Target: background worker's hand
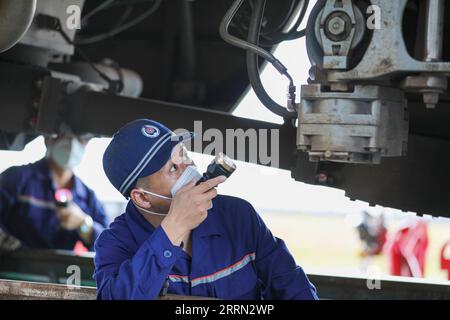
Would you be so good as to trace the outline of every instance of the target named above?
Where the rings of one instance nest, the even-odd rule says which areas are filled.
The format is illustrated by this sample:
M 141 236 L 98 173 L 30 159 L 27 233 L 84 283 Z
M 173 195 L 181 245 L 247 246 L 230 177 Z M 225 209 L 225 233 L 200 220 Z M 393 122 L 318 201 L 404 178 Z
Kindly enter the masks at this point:
M 188 232 L 194 229 L 206 219 L 208 209 L 212 208 L 212 199 L 217 196 L 216 186 L 222 183 L 226 180 L 226 176 L 220 176 L 213 179 L 208 180 L 196 186 L 196 182 L 193 181 L 182 188 L 177 192 L 173 199 L 168 213 L 161 224 L 162 227 L 174 245 L 179 245 L 183 236 Z
M 76 230 L 81 227 L 85 220 L 87 215 L 82 210 L 79 206 L 73 202 L 66 208 L 56 208 L 56 214 L 62 228 L 68 230 Z

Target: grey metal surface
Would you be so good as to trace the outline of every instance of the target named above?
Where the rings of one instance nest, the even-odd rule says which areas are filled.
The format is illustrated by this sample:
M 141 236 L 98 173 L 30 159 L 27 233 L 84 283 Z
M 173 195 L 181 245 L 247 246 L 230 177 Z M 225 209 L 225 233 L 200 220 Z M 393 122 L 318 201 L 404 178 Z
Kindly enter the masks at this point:
M 28 31 L 22 39 L 20 43 L 31 48 L 39 48 L 51 52 L 52 55 L 60 54 L 73 55 L 74 53 L 74 47 L 66 42 L 60 34 L 60 33 L 54 30 L 42 29 L 41 30 L 35 21 L 30 27 Z M 57 17 L 61 20 L 61 26 L 65 33 L 73 40 L 77 30 L 75 29 L 68 28 L 66 21 L 69 19 L 69 14 L 67 10 L 69 6 L 73 5 L 78 6 L 82 11 L 85 0 L 60 0 L 56 1 L 52 0 L 39 0 L 37 2 L 36 15 L 41 14 L 45 14 L 50 16 Z
M 368 48 L 360 63 L 354 68 L 345 72 L 331 71 L 328 74 L 328 81 L 337 81 L 387 79 L 391 78 L 400 73 L 406 74 L 417 73 L 425 73 L 430 72 L 434 74 L 450 75 L 450 62 L 433 62 L 419 61 L 411 57 L 406 48 L 403 36 L 403 15 L 407 0 L 399 0 L 395 1 L 387 0 L 372 0 L 371 3 L 379 7 L 382 10 L 380 15 L 382 28 L 373 30 L 373 35 Z
M 440 61 L 442 58 L 443 47 L 444 27 L 444 18 L 445 0 L 427 0 L 426 24 L 425 41 L 425 60 L 429 62 L 434 61 Z
M 143 81 L 138 73 L 130 69 L 114 66 L 114 62 L 109 59 L 105 59 L 97 63 L 93 63 L 95 67 L 102 72 L 112 80 L 117 80 L 122 79 L 123 83 L 123 88 L 121 95 L 132 97 L 138 97 L 141 95 L 143 88 Z M 78 76 L 80 81 L 99 85 L 103 89 L 108 89 L 108 83 L 102 78 L 99 75 L 87 62 L 74 61 L 66 64 L 52 64 L 51 66 L 52 70 L 62 72 L 66 74 Z
M 450 73 L 450 64 L 448 60 L 448 45 L 444 38 L 445 33 L 445 0 L 428 0 L 409 4 L 417 16 L 417 25 L 412 25 L 410 20 L 404 26 L 407 0 L 372 0 L 371 4 L 380 9 L 380 27 L 365 33 L 363 43 L 367 42 L 367 47 L 359 57 L 353 49 L 348 55 L 350 59 L 357 59 L 347 71 L 327 69 L 322 61 L 324 53 L 316 46 L 317 27 L 324 18 L 320 14 L 329 6 L 335 4 L 335 0 L 323 0 L 317 2 L 308 22 L 307 42 L 310 59 L 313 64 L 311 84 L 303 88 L 299 118 L 298 147 L 309 152 L 309 159 L 323 160 L 314 167 L 307 164 L 304 155 L 299 155 L 293 176 L 300 181 L 323 184 L 345 190 L 348 197 L 375 204 L 437 216 L 448 216 L 449 209 L 444 200 L 449 189 L 446 162 L 449 138 L 447 108 L 448 77 Z M 406 149 L 406 116 L 402 126 L 393 113 L 378 122 L 389 138 L 384 142 L 398 147 L 390 150 L 395 157 L 374 159 L 379 165 L 361 165 L 358 158 L 348 158 L 349 152 L 358 151 L 356 145 L 367 151 L 368 143 L 361 145 L 357 138 L 363 136 L 359 130 L 363 123 L 352 122 L 338 116 L 348 114 L 349 100 L 365 104 L 374 101 L 370 93 L 351 89 L 359 86 L 388 86 L 399 94 L 403 91 L 407 93 L 408 111 L 405 115 L 410 114 L 409 143 Z M 302 106 L 315 105 L 323 110 L 328 109 L 310 122 L 303 120 L 305 116 Z M 341 164 L 339 156 L 343 156 L 351 165 Z M 427 109 L 416 100 L 420 94 Z M 334 150 L 338 157 L 330 157 Z M 411 32 L 403 28 L 409 28 L 418 32 Z M 356 109 L 356 103 L 352 101 L 352 108 Z M 354 0 L 355 5 L 363 2 Z M 313 87 L 316 93 L 309 92 Z
M 445 4 L 444 0 L 426 0 L 425 24 L 426 23 L 424 36 L 425 40 L 424 49 L 424 62 L 437 62 L 442 61 L 444 34 L 444 12 Z M 410 76 L 406 78 L 403 84 L 403 88 L 408 91 L 413 91 L 415 90 L 423 94 L 423 100 L 427 109 L 434 109 L 439 101 L 440 95 L 446 91 L 448 86 L 448 81 L 446 77 L 441 76 L 431 73 L 424 73 L 426 74 Z
M 328 186 L 338 188 L 346 191 L 346 196 L 354 200 L 366 201 L 370 204 L 416 212 L 420 215 L 426 214 L 443 217 L 449 217 L 449 211 L 448 202 L 445 195 L 450 194 L 450 172 L 447 168 L 450 155 L 450 141 L 415 135 L 409 135 L 408 152 L 407 157 L 384 158 L 380 165 L 347 165 L 338 163 L 324 162 L 319 164 L 317 170 L 330 177 Z M 307 179 L 303 175 L 300 179 Z M 314 179 L 309 181 L 314 184 Z
M 379 164 L 382 157 L 392 157 L 405 155 L 408 135 L 408 121 L 406 109 L 406 102 L 402 90 L 375 86 L 355 86 L 352 92 L 334 92 L 324 91 L 321 85 L 313 85 L 302 86 L 302 101 L 298 110 L 299 118 L 297 147 L 301 150 L 308 152 L 311 161 L 328 161 L 358 163 Z
M 0 0 L 0 53 L 6 51 L 12 47 L 22 39 L 32 23 L 36 9 L 36 0 Z
M 365 28 L 364 17 L 358 7 L 354 6 L 352 0 L 345 0 L 340 2 L 333 0 L 327 2 L 317 18 L 315 28 L 315 34 L 323 51 L 323 62 L 322 64 L 324 69 L 344 70 L 348 68 L 349 62 L 349 52 L 353 49 L 360 43 L 364 35 Z

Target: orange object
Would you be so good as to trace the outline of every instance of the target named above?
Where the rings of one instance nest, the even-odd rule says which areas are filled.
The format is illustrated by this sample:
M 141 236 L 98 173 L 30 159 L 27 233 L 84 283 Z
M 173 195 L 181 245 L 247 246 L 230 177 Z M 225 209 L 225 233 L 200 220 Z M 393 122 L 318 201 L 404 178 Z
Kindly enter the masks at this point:
M 89 249 L 84 246 L 84 245 L 81 241 L 77 241 L 74 247 L 74 249 L 73 249 L 76 254 L 80 254 L 89 252 Z
M 447 248 L 450 252 L 450 241 L 443 246 L 441 253 L 441 269 L 444 270 L 448 271 L 448 278 L 450 282 L 450 258 L 446 258 L 446 254 Z

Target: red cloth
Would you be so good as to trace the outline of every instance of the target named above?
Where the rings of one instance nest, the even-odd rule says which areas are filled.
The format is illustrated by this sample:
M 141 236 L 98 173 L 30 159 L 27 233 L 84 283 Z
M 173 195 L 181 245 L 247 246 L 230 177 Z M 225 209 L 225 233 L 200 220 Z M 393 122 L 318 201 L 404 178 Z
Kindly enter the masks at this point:
M 89 252 L 88 247 L 87 249 L 85 245 L 84 247 L 84 245 L 81 241 L 77 241 L 74 248 L 74 252 L 77 254 L 79 254 Z
M 441 268 L 448 271 L 448 278 L 450 281 L 450 259 L 447 259 L 445 255 L 446 251 L 450 251 L 450 241 L 443 246 L 441 253 Z
M 395 234 L 391 245 L 389 249 L 390 267 L 390 275 L 412 277 L 424 277 L 426 256 L 428 245 L 428 237 L 427 224 L 423 221 L 417 221 L 402 228 Z

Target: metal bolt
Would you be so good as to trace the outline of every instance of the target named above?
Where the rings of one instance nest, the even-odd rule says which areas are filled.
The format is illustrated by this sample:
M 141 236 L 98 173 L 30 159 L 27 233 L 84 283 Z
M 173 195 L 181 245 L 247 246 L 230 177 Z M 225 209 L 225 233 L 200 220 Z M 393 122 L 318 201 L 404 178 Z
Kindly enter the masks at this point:
M 433 92 L 427 92 L 423 94 L 423 99 L 427 109 L 435 109 L 435 108 L 439 101 L 439 93 Z
M 339 36 L 345 33 L 346 27 L 346 21 L 342 18 L 338 16 L 331 18 L 328 23 L 328 29 L 330 33 L 336 36 Z

